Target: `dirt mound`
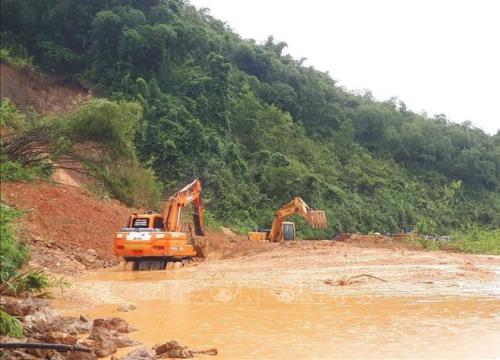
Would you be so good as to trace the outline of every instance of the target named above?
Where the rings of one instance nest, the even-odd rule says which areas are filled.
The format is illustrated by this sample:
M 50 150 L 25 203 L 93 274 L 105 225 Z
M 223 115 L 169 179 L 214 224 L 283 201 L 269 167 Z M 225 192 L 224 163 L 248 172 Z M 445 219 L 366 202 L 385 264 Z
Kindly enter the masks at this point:
M 39 250 L 32 252 L 35 261 L 40 254 L 39 262 L 56 271 L 58 262 L 60 266 L 72 257 L 90 267 L 102 265 L 99 260 L 110 262 L 116 261 L 113 252 L 113 240 L 115 231 L 123 226 L 132 210 L 115 200 L 101 200 L 87 190 L 68 186 L 61 186 L 44 183 L 1 183 L 1 190 L 2 201 L 24 212 L 25 216 L 20 227 L 21 231 L 20 237 Z M 52 249 L 56 257 L 59 251 L 64 259 L 47 259 L 47 249 Z
M 415 247 L 401 239 L 394 237 L 387 236 L 379 234 L 368 235 L 354 234 L 343 234 L 338 239 L 334 239 L 335 241 L 344 242 L 355 246 L 362 247 L 376 248 L 399 249 L 403 248 L 406 249 L 412 249 Z
M 203 237 L 198 237 L 196 241 L 196 249 L 199 255 L 203 257 L 207 260 L 215 260 L 232 258 L 242 256 L 252 255 L 269 250 L 277 246 L 277 244 L 272 244 L 268 242 L 251 241 L 245 236 L 226 231 L 219 232 L 208 233 Z
M 69 111 L 79 104 L 88 100 L 92 97 L 89 91 L 75 84 L 71 84 L 47 75 L 39 76 L 31 76 L 22 73 L 4 64 L 0 64 L 0 93 L 2 98 L 7 97 L 11 99 L 20 109 L 26 109 L 31 106 L 38 113 L 42 115 L 54 114 Z

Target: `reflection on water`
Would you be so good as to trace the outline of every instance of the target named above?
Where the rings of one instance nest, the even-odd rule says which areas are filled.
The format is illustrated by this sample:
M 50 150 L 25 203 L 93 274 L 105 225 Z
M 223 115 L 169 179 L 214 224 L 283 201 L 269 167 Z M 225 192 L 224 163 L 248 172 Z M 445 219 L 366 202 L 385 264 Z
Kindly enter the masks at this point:
M 374 358 L 491 358 L 500 357 L 500 300 L 496 298 L 428 298 L 394 297 L 343 297 L 292 289 L 269 290 L 241 287 L 209 288 L 208 290 L 190 293 L 180 292 L 169 297 L 136 303 L 137 310 L 126 313 L 115 313 L 116 305 L 108 305 L 96 308 L 89 314 L 93 317 L 113 315 L 123 317 L 139 330 L 131 336 L 150 345 L 173 339 L 194 348 L 204 348 L 215 347 L 219 349 L 218 359 L 247 359 Z M 123 276 L 158 276 L 134 273 Z

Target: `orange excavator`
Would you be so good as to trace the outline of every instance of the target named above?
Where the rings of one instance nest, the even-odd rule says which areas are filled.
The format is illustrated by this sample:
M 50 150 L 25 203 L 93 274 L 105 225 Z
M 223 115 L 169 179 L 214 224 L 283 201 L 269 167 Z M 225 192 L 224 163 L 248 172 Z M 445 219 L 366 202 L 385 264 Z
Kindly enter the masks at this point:
M 185 265 L 191 262 L 196 253 L 193 246 L 192 227 L 194 227 L 195 235 L 204 236 L 201 182 L 196 179 L 169 198 L 164 208 L 163 214 L 150 212 L 143 214 L 133 213 L 127 222 L 126 227 L 116 233 L 114 244 L 114 252 L 116 256 L 123 257 L 125 270 L 153 270 L 168 269 Z M 188 231 L 183 231 L 181 221 L 181 210 L 191 203 L 194 209 L 192 226 L 190 224 Z
M 286 222 L 285 219 L 296 214 L 300 215 L 305 219 L 307 223 L 311 224 L 313 228 L 325 228 L 327 225 L 326 215 L 324 211 L 311 209 L 300 197 L 296 197 L 291 201 L 283 206 L 275 212 L 271 230 L 261 230 L 254 232 L 249 232 L 248 235 L 249 240 L 276 242 L 286 240 L 296 240 L 296 233 L 295 224 L 292 222 Z

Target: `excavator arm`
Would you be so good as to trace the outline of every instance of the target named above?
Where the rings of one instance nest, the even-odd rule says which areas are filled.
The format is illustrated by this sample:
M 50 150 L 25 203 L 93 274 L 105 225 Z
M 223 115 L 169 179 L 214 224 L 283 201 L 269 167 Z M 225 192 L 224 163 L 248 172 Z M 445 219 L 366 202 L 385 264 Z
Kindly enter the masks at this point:
M 272 242 L 279 241 L 282 237 L 283 223 L 285 219 L 296 214 L 300 215 L 310 224 L 315 228 L 323 228 L 327 226 L 326 216 L 324 211 L 311 209 L 300 197 L 297 197 L 276 211 L 275 213 L 271 230 L 269 234 L 269 240 Z
M 205 236 L 203 222 L 203 213 L 201 189 L 201 182 L 197 179 L 186 186 L 170 197 L 165 206 L 163 214 L 163 223 L 166 231 L 177 232 L 181 231 L 180 217 L 182 208 L 191 203 L 194 205 L 193 221 L 195 229 L 195 235 Z

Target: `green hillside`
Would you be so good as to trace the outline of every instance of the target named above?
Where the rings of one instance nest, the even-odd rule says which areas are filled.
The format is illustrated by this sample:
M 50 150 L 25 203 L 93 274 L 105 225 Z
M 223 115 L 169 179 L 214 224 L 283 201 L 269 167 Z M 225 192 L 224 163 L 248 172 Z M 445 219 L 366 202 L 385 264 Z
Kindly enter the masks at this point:
M 401 100 L 377 101 L 368 93 L 357 94 L 339 87 L 331 77 L 283 53 L 286 44 L 270 38 L 263 44 L 243 39 L 220 21 L 182 0 L 1 0 L 2 59 L 31 56 L 40 70 L 85 84 L 94 94 L 135 110 L 131 116 L 137 119 L 137 107 L 127 103 L 136 102 L 143 108 L 135 126 L 124 120 L 135 147 L 132 151 L 144 168 L 151 167 L 166 194 L 197 176 L 204 183 L 209 220 L 244 230 L 270 224 L 273 210 L 297 195 L 314 207 L 327 210 L 329 229 L 315 231 L 299 225 L 304 237 L 326 237 L 337 231 L 392 232 L 411 227 L 426 233 L 444 233 L 470 226 L 500 228 L 500 133 L 491 136 L 467 123 L 455 124 L 442 115 L 433 118 L 414 113 Z M 123 191 L 114 194 L 128 200 Z M 125 108 L 120 116 L 128 116 Z M 106 137 L 106 128 L 99 134 Z

